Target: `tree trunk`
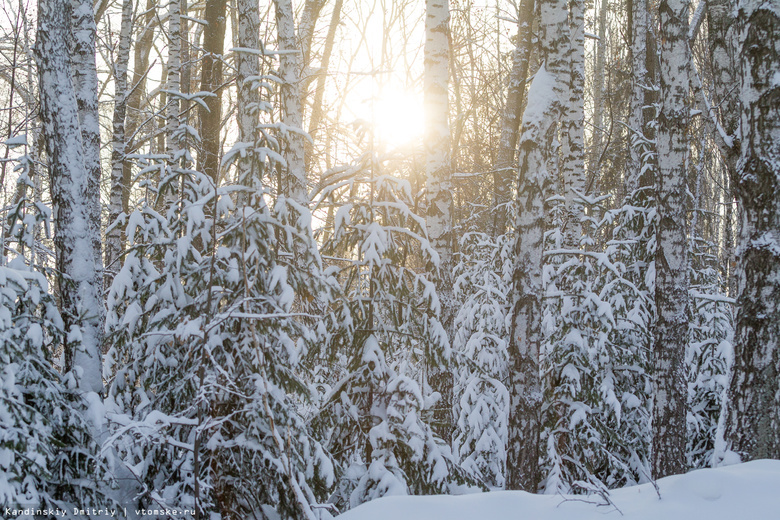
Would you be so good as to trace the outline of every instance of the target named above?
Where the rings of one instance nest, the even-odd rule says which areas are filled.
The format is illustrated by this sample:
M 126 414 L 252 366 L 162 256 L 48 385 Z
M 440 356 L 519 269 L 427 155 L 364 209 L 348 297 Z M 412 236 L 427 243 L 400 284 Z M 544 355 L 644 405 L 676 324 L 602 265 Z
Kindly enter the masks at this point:
M 563 108 L 560 124 L 561 158 L 561 176 L 563 183 L 567 217 L 565 224 L 564 243 L 571 249 L 579 246 L 582 234 L 583 207 L 578 194 L 584 193 L 586 184 L 583 139 L 584 113 L 584 11 L 583 0 L 570 0 L 569 44 L 569 72 L 564 91 L 560 94 Z
M 204 19 L 207 23 L 204 33 L 203 44 L 203 57 L 201 77 L 201 91 L 215 94 L 204 99 L 205 107 L 201 106 L 199 110 L 201 145 L 201 152 L 198 158 L 198 170 L 209 176 L 216 185 L 219 181 L 220 164 L 222 109 L 221 97 L 223 77 L 223 59 L 227 4 L 225 0 L 206 0 Z
M 518 184 L 515 257 L 511 295 L 511 317 L 508 353 L 510 359 L 508 388 L 510 400 L 507 452 L 507 489 L 522 489 L 533 493 L 537 491 L 540 481 L 539 467 L 542 393 L 539 365 L 540 358 L 542 303 L 542 274 L 545 222 L 544 205 L 549 177 L 547 166 L 548 159 L 552 159 L 552 134 L 554 120 L 561 118 L 561 105 L 569 99 L 560 97 L 570 77 L 570 63 L 566 56 L 568 45 L 568 14 L 565 0 L 552 0 L 540 4 L 541 19 L 540 24 L 542 51 L 545 63 L 536 74 L 529 90 L 527 102 L 523 117 L 523 131 L 520 141 L 518 160 Z
M 741 1 L 737 21 L 741 46 L 739 56 L 741 82 L 740 97 L 742 107 L 741 130 L 742 140 L 737 175 L 732 184 L 743 208 L 740 236 L 739 270 L 741 275 L 736 324 L 734 368 L 729 390 L 729 403 L 725 435 L 731 446 L 744 460 L 765 458 L 780 459 L 780 83 L 776 80 L 780 69 L 780 3 L 755 0 Z
M 92 0 L 71 0 L 71 38 L 70 59 L 73 82 L 78 108 L 79 124 L 82 136 L 83 158 L 88 174 L 89 189 L 87 193 L 88 203 L 90 234 L 94 243 L 92 249 L 95 255 L 94 263 L 99 273 L 99 278 L 95 289 L 101 301 L 103 296 L 103 273 L 100 187 L 101 183 L 100 138 L 98 103 L 98 84 L 96 62 L 96 27 Z M 94 310 L 100 313 L 102 321 L 105 311 L 102 304 Z M 102 342 L 102 332 L 100 336 Z
M 506 206 L 512 195 L 513 184 L 512 177 L 516 174 L 516 170 L 513 166 L 524 105 L 526 88 L 533 37 L 532 30 L 535 0 L 522 0 L 518 14 L 519 18 L 517 40 L 513 61 L 513 67 L 510 73 L 507 90 L 507 97 L 501 122 L 501 130 L 494 177 L 494 192 L 493 196 L 494 220 L 494 236 L 505 233 L 509 216 Z
M 237 74 L 237 117 L 239 132 L 239 142 L 248 144 L 253 148 L 256 144 L 257 129 L 259 121 L 259 93 L 252 78 L 259 76 L 260 65 L 258 53 L 253 52 L 237 52 L 236 56 Z M 238 46 L 242 49 L 256 50 L 260 49 L 259 36 L 259 6 L 257 0 L 238 0 L 238 25 L 237 30 Z M 261 172 L 254 170 L 256 165 L 250 153 L 238 163 L 238 178 L 239 184 L 247 186 L 260 186 L 261 180 Z
M 52 198 L 55 209 L 55 244 L 57 264 L 60 273 L 61 301 L 64 329 L 67 333 L 65 344 L 65 370 L 75 371 L 80 388 L 97 392 L 103 390 L 100 347 L 102 343 L 104 319 L 102 296 L 100 292 L 102 260 L 96 248 L 99 237 L 95 238 L 94 211 L 94 162 L 85 159 L 82 128 L 79 119 L 79 107 L 68 56 L 69 18 L 62 14 L 70 12 L 67 0 L 40 0 L 38 6 L 38 25 L 36 46 L 42 119 L 50 170 Z M 87 119 L 88 124 L 95 124 L 96 120 Z M 92 81 L 82 78 L 87 85 Z
M 337 30 L 341 19 L 341 12 L 343 4 L 343 0 L 335 0 L 330 22 L 326 38 L 320 65 L 317 75 L 313 102 L 311 108 L 311 115 L 309 125 L 309 135 L 313 140 L 318 133 L 324 116 L 324 111 L 323 102 L 325 90 L 325 86 Z M 312 143 L 307 143 L 306 156 L 306 170 L 310 175 L 314 167 L 313 148 Z
M 424 60 L 424 93 L 425 107 L 424 118 L 426 166 L 426 227 L 430 243 L 439 256 L 438 270 L 429 265 L 430 271 L 435 281 L 441 306 L 441 322 L 451 338 L 455 307 L 454 296 L 452 290 L 453 248 L 453 189 L 451 176 L 449 112 L 449 0 L 426 0 Z M 430 383 L 433 390 L 440 393 L 441 399 L 434 413 L 434 429 L 447 443 L 451 441 L 453 425 L 452 405 L 453 393 L 453 374 L 445 367 L 435 367 L 431 372 Z
M 126 132 L 127 139 L 126 152 L 131 154 L 137 147 L 138 135 L 136 135 L 145 118 L 141 112 L 146 90 L 146 76 L 149 65 L 149 59 L 154 39 L 154 30 L 152 26 L 155 21 L 155 0 L 147 0 L 143 17 L 143 27 L 135 45 L 133 62 L 134 66 L 132 81 L 129 87 L 131 89 L 127 99 Z M 123 167 L 123 176 L 122 209 L 125 213 L 129 213 L 129 200 L 133 182 L 132 165 L 131 161 L 125 161 Z
M 280 55 L 280 64 L 282 115 L 282 121 L 287 129 L 284 138 L 284 156 L 287 162 L 287 174 L 284 180 L 283 193 L 301 206 L 308 207 L 308 193 L 306 179 L 303 127 L 299 74 L 300 66 L 299 56 L 300 52 L 296 42 L 293 10 L 291 0 L 275 0 L 278 43 Z
M 106 246 L 105 255 L 106 275 L 105 280 L 106 286 L 110 285 L 111 281 L 120 268 L 120 256 L 123 250 L 122 229 L 117 220 L 124 210 L 122 206 L 123 178 L 126 145 L 125 122 L 127 109 L 128 83 L 128 69 L 132 31 L 132 0 L 124 0 L 122 6 L 122 13 L 119 42 L 114 70 L 115 85 L 111 163 L 111 186 L 110 191 L 108 225 L 114 227 L 109 229 L 106 236 Z
M 688 161 L 689 81 L 688 20 L 689 7 L 687 0 L 662 0 L 660 7 L 660 65 L 661 107 L 657 140 L 658 160 L 657 207 L 658 217 L 655 296 L 657 312 L 654 345 L 654 390 L 652 468 L 654 478 L 683 473 L 686 468 L 685 448 L 686 444 L 686 411 L 687 389 L 684 358 L 689 336 L 688 299 L 687 197 L 686 184 Z

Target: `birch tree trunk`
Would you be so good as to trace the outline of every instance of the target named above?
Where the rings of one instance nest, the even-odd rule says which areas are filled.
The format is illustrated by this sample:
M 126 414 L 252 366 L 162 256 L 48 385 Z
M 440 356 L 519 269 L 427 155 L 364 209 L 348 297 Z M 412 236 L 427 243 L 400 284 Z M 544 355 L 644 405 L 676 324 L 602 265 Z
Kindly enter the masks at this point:
M 426 227 L 430 243 L 439 256 L 438 271 L 431 269 L 441 304 L 441 322 L 451 338 L 455 307 L 451 275 L 453 267 L 453 189 L 451 176 L 449 112 L 449 23 L 450 17 L 448 0 L 426 0 L 424 60 L 424 137 L 426 160 Z M 453 420 L 452 414 L 453 380 L 451 372 L 443 367 L 433 367 L 430 377 L 430 383 L 433 390 L 440 393 L 441 399 L 434 414 L 435 431 L 447 442 L 451 441 Z
M 227 5 L 226 0 L 206 0 L 204 19 L 207 23 L 204 30 L 203 43 L 203 57 L 201 77 L 201 91 L 215 94 L 204 99 L 205 107 L 201 106 L 199 111 L 200 127 L 200 134 L 202 141 L 201 152 L 198 158 L 198 169 L 210 177 L 217 185 L 219 180 L 220 164 L 222 109 L 221 98 L 223 77 L 223 59 Z
M 293 9 L 291 0 L 275 0 L 278 44 L 280 55 L 281 98 L 282 108 L 282 122 L 286 128 L 284 148 L 284 156 L 287 162 L 287 174 L 283 188 L 284 194 L 302 206 L 308 207 L 308 195 L 306 179 L 305 158 L 305 139 L 303 135 L 303 126 L 299 72 L 300 68 L 299 61 L 300 50 L 296 41 Z
M 94 243 L 92 249 L 95 256 L 94 263 L 99 275 L 95 289 L 101 301 L 103 296 L 103 272 L 100 187 L 101 183 L 100 138 L 98 103 L 98 86 L 96 62 L 96 27 L 92 0 L 71 0 L 71 41 L 70 58 L 73 84 L 78 108 L 78 116 L 82 139 L 84 164 L 87 169 L 89 188 L 87 193 L 88 203 L 90 234 Z M 102 322 L 105 312 L 102 304 L 94 310 L 100 313 Z
M 494 236 L 505 233 L 509 215 L 505 206 L 500 209 L 495 209 L 508 203 L 512 195 L 512 176 L 517 173 L 513 167 L 525 97 L 533 35 L 532 31 L 535 0 L 522 0 L 518 14 L 519 21 L 518 26 L 517 42 L 513 59 L 513 66 L 508 80 L 507 97 L 501 121 L 501 130 L 494 177 L 494 183 L 493 206 L 495 210 L 494 219 Z
M 259 122 L 259 94 L 258 89 L 253 87 L 254 80 L 259 74 L 260 67 L 258 54 L 251 52 L 238 52 L 236 56 L 237 74 L 237 118 L 239 130 L 239 141 L 254 146 L 256 142 L 257 127 Z M 259 6 L 257 0 L 238 0 L 238 26 L 237 31 L 238 45 L 241 49 L 256 50 L 260 48 L 259 37 Z M 254 163 L 251 152 L 238 163 L 238 176 L 239 184 L 250 186 L 260 185 L 260 172 L 253 172 Z
M 570 62 L 565 55 L 568 45 L 568 14 L 565 0 L 551 0 L 540 4 L 540 27 L 544 65 L 536 74 L 529 90 L 526 108 L 524 112 L 518 159 L 518 183 L 515 256 L 511 295 L 511 316 L 508 352 L 510 361 L 508 390 L 510 399 L 507 452 L 507 489 L 522 489 L 532 493 L 537 491 L 540 481 L 539 467 L 542 393 L 539 363 L 542 309 L 542 274 L 545 220 L 544 204 L 549 177 L 546 163 L 552 156 L 552 142 L 553 122 L 561 116 L 561 104 L 569 100 L 560 96 L 570 77 Z
M 688 163 L 689 79 L 688 20 L 689 6 L 687 0 L 662 0 L 660 4 L 660 68 L 661 106 L 657 139 L 658 157 L 657 207 L 658 217 L 655 296 L 657 312 L 654 345 L 654 392 L 652 462 L 653 477 L 657 478 L 685 472 L 686 467 L 685 449 L 687 385 L 684 358 L 689 336 L 688 299 L 687 195 L 686 182 Z
M 38 23 L 36 47 L 43 128 L 49 160 L 52 197 L 55 210 L 55 244 L 57 263 L 61 278 L 62 312 L 67 337 L 65 343 L 65 367 L 76 374 L 79 385 L 86 390 L 98 392 L 102 391 L 101 348 L 103 334 L 103 304 L 100 289 L 102 282 L 100 265 L 102 260 L 96 246 L 94 219 L 94 171 L 89 169 L 95 163 L 85 159 L 82 128 L 79 119 L 79 105 L 72 78 L 71 63 L 68 54 L 69 18 L 62 14 L 70 12 L 67 0 L 40 0 L 38 4 Z
M 132 30 L 132 0 L 124 0 L 122 6 L 122 13 L 119 42 L 114 69 L 115 88 L 114 101 L 114 110 L 112 123 L 111 182 L 109 201 L 108 229 L 106 236 L 105 262 L 106 268 L 105 283 L 107 287 L 120 268 L 120 256 L 123 249 L 122 230 L 116 219 L 123 213 L 122 196 L 124 187 L 123 178 L 126 144 L 125 123 L 127 108 L 128 84 L 128 71 Z
M 738 256 L 740 274 L 733 374 L 729 389 L 729 403 L 725 435 L 731 446 L 744 460 L 765 458 L 780 459 L 780 82 L 780 5 L 778 1 L 743 0 L 739 5 L 737 22 L 741 45 L 739 56 L 741 83 L 741 148 L 736 179 L 732 183 L 743 208 Z
M 650 84 L 650 80 L 646 66 L 648 42 L 647 43 L 648 13 L 647 0 L 629 0 L 629 33 L 631 37 L 630 47 L 632 64 L 632 93 L 628 120 L 629 134 L 629 145 L 626 178 L 626 188 L 627 194 L 631 194 L 639 187 L 645 161 L 644 154 L 648 141 L 644 133 L 645 123 L 645 107 Z
M 560 125 L 561 155 L 561 174 L 564 184 L 564 193 L 567 215 L 564 243 L 570 248 L 578 247 L 582 234 L 583 207 L 578 194 L 584 194 L 586 183 L 583 138 L 584 116 L 584 11 L 583 0 L 570 0 L 569 45 L 569 75 L 564 96 L 561 100 L 564 105 Z
M 181 4 L 179 0 L 170 0 L 168 4 L 168 48 L 167 71 L 167 86 L 168 96 L 166 108 L 166 129 L 165 133 L 166 145 L 166 152 L 169 157 L 170 164 L 175 164 L 179 148 L 178 138 L 175 134 L 179 126 L 180 104 L 180 98 L 177 94 L 181 92 L 181 43 L 182 39 L 181 26 Z M 210 135 L 202 135 L 203 139 L 210 140 Z M 217 131 L 216 143 L 219 143 L 219 132 Z

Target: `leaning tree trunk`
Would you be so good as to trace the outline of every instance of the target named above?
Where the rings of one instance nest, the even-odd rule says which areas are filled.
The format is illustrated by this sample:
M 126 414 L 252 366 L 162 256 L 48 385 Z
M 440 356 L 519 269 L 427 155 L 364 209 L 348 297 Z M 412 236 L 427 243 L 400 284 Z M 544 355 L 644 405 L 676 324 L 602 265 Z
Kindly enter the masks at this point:
M 746 0 L 740 3 L 737 22 L 740 32 L 741 47 L 739 56 L 741 83 L 740 98 L 742 105 L 741 131 L 742 139 L 737 175 L 732 184 L 744 209 L 740 234 L 739 265 L 741 275 L 736 324 L 734 368 L 729 390 L 729 406 L 726 421 L 726 438 L 732 447 L 744 460 L 764 458 L 780 459 L 780 82 L 776 81 L 780 70 L 780 5 L 779 1 Z
M 684 359 L 689 336 L 688 299 L 687 197 L 686 188 L 688 157 L 689 81 L 688 77 L 689 53 L 687 40 L 689 7 L 687 0 L 662 0 L 660 6 L 660 63 L 661 107 L 657 139 L 658 161 L 657 206 L 658 218 L 655 297 L 657 312 L 654 346 L 654 392 L 652 462 L 653 477 L 658 478 L 684 472 L 686 467 L 685 451 L 686 441 L 686 409 L 687 389 Z
M 38 25 L 36 46 L 42 119 L 50 171 L 52 198 L 55 209 L 55 245 L 57 264 L 60 273 L 61 305 L 66 336 L 65 349 L 65 370 L 74 370 L 81 388 L 98 392 L 102 390 L 101 349 L 104 320 L 101 287 L 101 258 L 95 244 L 99 241 L 94 223 L 94 163 L 86 158 L 83 129 L 80 123 L 78 100 L 72 79 L 71 62 L 68 55 L 69 21 L 63 14 L 69 12 L 67 0 L 40 0 L 38 6 Z M 87 119 L 88 124 L 96 124 L 96 120 Z
M 542 305 L 542 275 L 545 221 L 544 203 L 549 179 L 547 164 L 553 156 L 552 135 L 554 121 L 561 117 L 561 104 L 568 100 L 561 97 L 570 76 L 570 63 L 566 55 L 568 43 L 568 14 L 565 0 L 552 0 L 541 3 L 540 27 L 544 65 L 536 74 L 529 90 L 526 108 L 524 112 L 518 159 L 518 183 L 515 256 L 511 294 L 511 316 L 508 352 L 510 360 L 508 389 L 510 400 L 507 452 L 507 489 L 521 489 L 531 492 L 537 492 L 541 474 L 539 466 L 542 394 L 540 368 L 540 357 Z

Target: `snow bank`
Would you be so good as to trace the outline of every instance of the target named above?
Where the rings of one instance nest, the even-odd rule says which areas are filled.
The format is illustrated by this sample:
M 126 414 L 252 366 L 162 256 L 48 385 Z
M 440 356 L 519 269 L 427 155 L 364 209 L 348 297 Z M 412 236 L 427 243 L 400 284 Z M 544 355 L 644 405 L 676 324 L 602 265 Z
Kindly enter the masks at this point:
M 761 520 L 780 520 L 780 460 L 760 460 L 742 464 L 714 469 L 699 470 L 658 480 L 659 496 L 651 483 L 612 491 L 608 497 L 614 504 L 610 505 L 597 495 L 587 496 L 534 495 L 519 491 L 508 491 L 458 496 L 386 497 L 362 505 L 339 516 L 337 520 L 473 520 L 477 519 L 504 520 L 603 520 L 607 518 L 631 520 L 733 520 L 738 519 Z

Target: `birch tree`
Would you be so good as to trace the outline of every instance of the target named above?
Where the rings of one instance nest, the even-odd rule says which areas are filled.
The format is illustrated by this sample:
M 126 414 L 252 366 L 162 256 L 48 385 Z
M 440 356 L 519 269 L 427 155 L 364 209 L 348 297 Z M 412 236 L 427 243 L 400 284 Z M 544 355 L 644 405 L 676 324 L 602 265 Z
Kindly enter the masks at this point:
M 518 184 L 515 256 L 511 294 L 511 318 L 508 350 L 509 358 L 509 396 L 510 402 L 507 455 L 507 489 L 521 489 L 536 493 L 540 478 L 539 465 L 542 393 L 539 366 L 542 306 L 542 271 L 545 222 L 544 208 L 546 185 L 549 179 L 547 164 L 552 154 L 551 133 L 556 116 L 560 117 L 562 88 L 567 80 L 570 64 L 566 58 L 568 13 L 565 0 L 555 0 L 540 4 L 541 19 L 540 23 L 544 64 L 536 74 L 529 90 L 527 106 L 524 112 L 518 159 Z
M 102 299 L 103 287 L 102 273 L 103 269 L 102 253 L 100 187 L 101 181 L 99 113 L 98 108 L 98 85 L 96 61 L 96 27 L 92 0 L 71 0 L 71 19 L 70 60 L 73 82 L 78 108 L 78 116 L 82 137 L 84 165 L 87 169 L 89 188 L 86 194 L 89 200 L 88 204 L 90 233 L 93 244 L 94 262 L 100 276 L 97 281 L 96 292 Z M 104 320 L 103 305 L 96 309 Z
M 688 95 L 689 91 L 688 0 L 663 0 L 660 4 L 660 66 L 661 106 L 657 139 L 658 158 L 657 205 L 658 217 L 655 296 L 657 313 L 654 344 L 654 390 L 652 468 L 654 478 L 685 472 L 685 444 L 687 387 L 684 360 L 689 335 L 688 312 L 688 259 L 686 185 L 689 152 L 687 136 L 689 115 Z
M 95 166 L 86 158 L 89 148 L 84 146 L 82 128 L 80 123 L 78 99 L 71 79 L 72 71 L 68 52 L 69 20 L 61 14 L 69 11 L 66 0 L 40 0 L 38 8 L 38 25 L 36 47 L 43 127 L 49 164 L 56 230 L 54 239 L 60 279 L 61 303 L 65 332 L 65 368 L 76 373 L 80 386 L 87 390 L 98 392 L 102 390 L 101 349 L 104 317 L 101 291 L 102 260 L 96 246 L 100 239 L 94 235 L 99 231 L 94 224 L 94 172 L 89 166 Z M 97 123 L 96 119 L 86 117 L 86 124 Z
M 118 221 L 123 212 L 122 197 L 124 188 L 124 179 L 123 175 L 126 152 L 127 139 L 125 131 L 128 91 L 128 72 L 132 32 L 132 0 L 123 0 L 120 31 L 114 71 L 115 90 L 114 97 L 114 111 L 112 121 L 111 182 L 109 203 L 108 228 L 106 234 L 105 263 L 107 275 L 115 273 L 119 270 L 118 262 L 123 246 L 121 227 Z M 106 284 L 110 286 L 110 276 L 106 276 Z
M 517 41 L 513 59 L 513 64 L 508 81 L 506 101 L 501 121 L 501 130 L 494 177 L 494 186 L 493 207 L 497 210 L 494 217 L 494 234 L 498 235 L 505 231 L 509 214 L 507 208 L 499 208 L 499 206 L 508 202 L 511 196 L 512 184 L 512 177 L 515 173 L 512 167 L 515 157 L 526 92 L 526 88 L 533 37 L 532 30 L 535 0 L 523 0 L 518 11 L 518 26 Z
M 572 0 L 569 4 L 568 58 L 570 63 L 569 75 L 559 88 L 565 86 L 565 91 L 561 92 L 563 107 L 560 123 L 561 159 L 560 176 L 562 180 L 567 214 L 565 234 L 565 244 L 570 247 L 578 247 L 582 234 L 582 220 L 584 213 L 579 197 L 584 193 L 586 185 L 584 158 L 583 130 L 584 122 L 584 6 L 582 0 Z
M 455 310 L 451 276 L 453 265 L 453 191 L 451 175 L 448 83 L 449 75 L 449 0 L 426 0 L 425 30 L 424 107 L 426 170 L 426 227 L 429 240 L 439 257 L 438 265 L 433 261 L 428 267 L 434 272 L 438 266 L 437 291 L 442 304 L 442 318 L 444 326 L 450 337 Z M 452 375 L 440 366 L 432 371 L 431 386 L 442 395 L 436 413 L 437 432 L 449 442 L 452 432 Z
M 308 206 L 308 196 L 306 180 L 305 158 L 302 111 L 301 103 L 299 70 L 300 64 L 300 50 L 296 41 L 293 9 L 291 0 L 275 0 L 277 31 L 280 64 L 279 71 L 281 81 L 282 122 L 285 128 L 285 144 L 284 148 L 287 174 L 282 192 L 303 207 Z
M 740 275 L 733 374 L 729 389 L 729 405 L 725 433 L 732 449 L 744 459 L 780 458 L 780 301 L 780 115 L 778 71 L 780 67 L 780 1 L 743 0 L 738 4 L 737 24 L 741 46 L 739 50 L 741 119 L 741 145 L 736 178 L 732 183 L 743 208 L 738 255 Z

